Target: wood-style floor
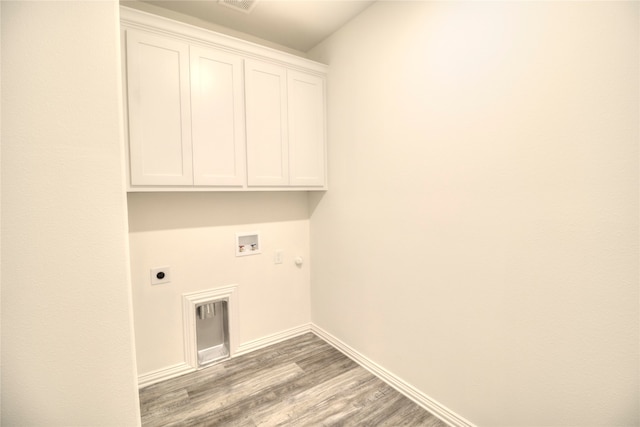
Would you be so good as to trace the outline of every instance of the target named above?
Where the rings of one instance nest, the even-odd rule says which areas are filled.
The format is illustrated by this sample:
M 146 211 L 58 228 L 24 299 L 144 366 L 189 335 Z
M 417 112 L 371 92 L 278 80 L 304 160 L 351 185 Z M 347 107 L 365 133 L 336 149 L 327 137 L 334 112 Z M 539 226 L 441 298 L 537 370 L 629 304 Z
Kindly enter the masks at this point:
M 398 392 L 314 334 L 310 333 L 231 359 L 193 373 L 152 385 L 140 390 L 142 426 L 395 426 L 447 427 L 444 423 Z

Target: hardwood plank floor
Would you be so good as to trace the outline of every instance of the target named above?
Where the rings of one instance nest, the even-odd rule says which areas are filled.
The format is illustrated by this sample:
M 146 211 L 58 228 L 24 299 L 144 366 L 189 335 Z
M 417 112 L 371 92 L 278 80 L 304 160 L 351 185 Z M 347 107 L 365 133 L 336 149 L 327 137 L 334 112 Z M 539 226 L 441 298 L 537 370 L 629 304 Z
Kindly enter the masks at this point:
M 149 386 L 140 390 L 142 426 L 231 426 L 235 427 L 306 426 L 409 426 L 444 427 L 447 425 L 398 392 L 314 334 L 308 333 L 263 349 L 225 361 L 202 370 Z

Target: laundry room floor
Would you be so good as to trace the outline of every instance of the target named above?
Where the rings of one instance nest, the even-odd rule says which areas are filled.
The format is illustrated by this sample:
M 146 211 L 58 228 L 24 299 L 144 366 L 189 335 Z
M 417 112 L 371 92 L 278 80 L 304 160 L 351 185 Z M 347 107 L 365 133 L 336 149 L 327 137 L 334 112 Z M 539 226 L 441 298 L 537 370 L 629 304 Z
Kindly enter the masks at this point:
M 401 394 L 316 335 L 308 333 L 176 378 L 152 385 L 140 390 L 142 426 L 404 426 L 446 427 L 446 424 Z

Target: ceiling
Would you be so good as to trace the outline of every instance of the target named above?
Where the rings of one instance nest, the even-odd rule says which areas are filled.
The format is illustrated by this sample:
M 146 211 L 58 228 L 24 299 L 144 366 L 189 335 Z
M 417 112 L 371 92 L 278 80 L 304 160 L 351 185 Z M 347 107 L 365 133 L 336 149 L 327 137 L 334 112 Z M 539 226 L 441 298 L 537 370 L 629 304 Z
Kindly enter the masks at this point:
M 217 0 L 141 0 L 141 2 L 199 19 L 200 20 L 254 36 L 301 52 L 306 52 L 330 35 L 373 3 L 376 0 L 258 0 L 249 14 L 220 4 Z

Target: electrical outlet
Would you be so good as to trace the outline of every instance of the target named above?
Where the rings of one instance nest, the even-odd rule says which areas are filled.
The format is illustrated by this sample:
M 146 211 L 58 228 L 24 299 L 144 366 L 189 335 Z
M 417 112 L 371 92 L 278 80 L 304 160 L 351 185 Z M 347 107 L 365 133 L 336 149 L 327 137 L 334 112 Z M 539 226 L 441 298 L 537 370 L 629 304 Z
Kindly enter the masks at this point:
M 282 264 L 283 262 L 284 253 L 283 250 L 277 250 L 275 251 L 274 262 L 276 264 Z
M 171 280 L 170 267 L 157 267 L 150 270 L 151 285 L 155 285 L 159 284 L 170 283 Z

